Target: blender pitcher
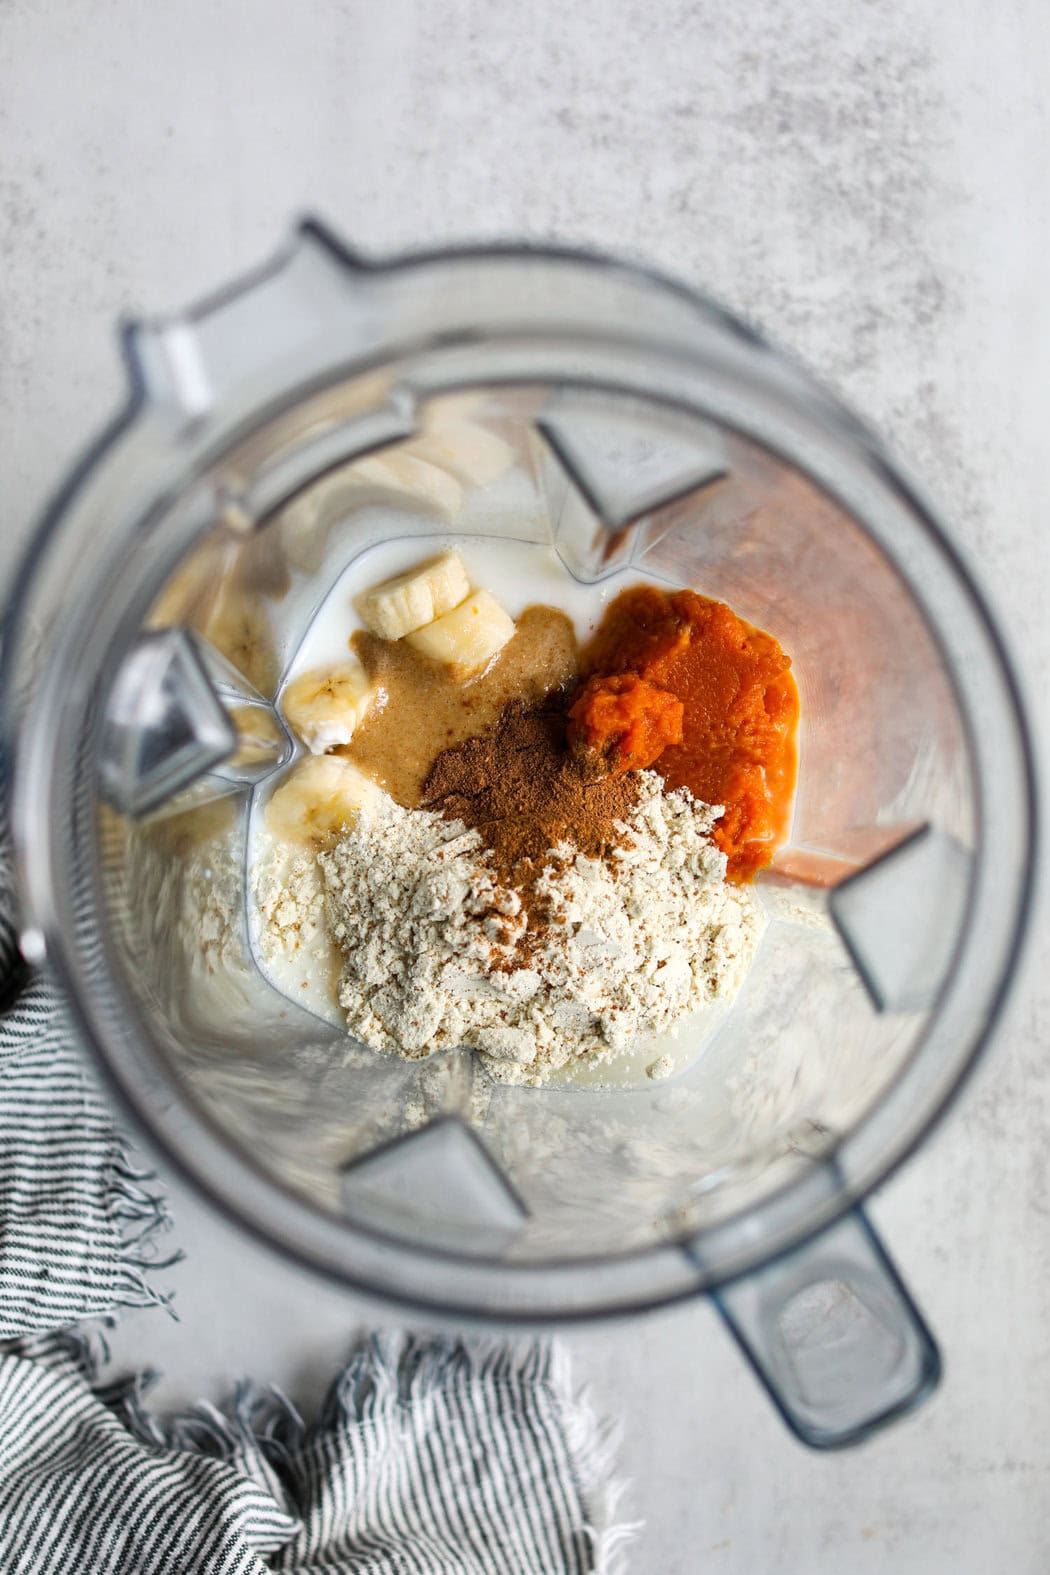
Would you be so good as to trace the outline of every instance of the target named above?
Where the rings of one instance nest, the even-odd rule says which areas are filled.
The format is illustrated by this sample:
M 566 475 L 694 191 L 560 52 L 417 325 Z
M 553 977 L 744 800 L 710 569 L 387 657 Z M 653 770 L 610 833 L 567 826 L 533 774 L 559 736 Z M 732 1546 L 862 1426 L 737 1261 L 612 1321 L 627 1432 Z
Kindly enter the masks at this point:
M 184 314 L 125 330 L 130 402 L 64 485 L 23 560 L 10 611 L 5 707 L 24 956 L 54 969 L 78 1028 L 149 1137 L 216 1206 L 286 1256 L 365 1290 L 456 1317 L 529 1322 L 632 1312 L 708 1291 L 797 1436 L 823 1448 L 851 1442 L 924 1397 L 940 1372 L 936 1346 L 859 1203 L 922 1139 L 988 1038 L 1014 970 L 1029 902 L 1034 846 L 1032 763 L 1018 690 L 994 623 L 941 527 L 867 430 L 791 363 L 715 305 L 651 273 L 572 251 L 486 248 L 367 263 L 310 221 L 272 266 Z M 256 965 L 248 916 L 248 838 L 253 804 L 297 749 L 273 703 L 293 651 L 326 591 L 360 552 L 396 537 L 419 538 L 420 553 L 449 536 L 545 544 L 575 580 L 619 589 L 637 570 L 719 599 L 775 636 L 791 656 L 801 696 L 800 771 L 791 837 L 756 883 L 769 923 L 740 997 L 684 1050 L 671 1081 L 526 1088 L 494 1084 L 467 1050 L 411 1062 L 373 1052 L 273 988 Z M 436 442 L 489 456 L 454 493 L 389 489 L 375 459 Z

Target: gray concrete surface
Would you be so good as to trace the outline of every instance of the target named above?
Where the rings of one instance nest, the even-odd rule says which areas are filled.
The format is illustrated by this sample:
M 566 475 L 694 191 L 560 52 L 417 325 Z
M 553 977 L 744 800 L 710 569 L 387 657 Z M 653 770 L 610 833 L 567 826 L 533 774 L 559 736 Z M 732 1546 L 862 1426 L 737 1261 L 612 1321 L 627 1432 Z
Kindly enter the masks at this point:
M 110 326 L 120 313 L 177 305 L 268 253 L 290 213 L 315 207 L 366 249 L 508 234 L 589 242 L 655 261 L 707 286 L 795 349 L 874 419 L 934 488 L 990 585 L 1037 696 L 1050 674 L 1050 566 L 1044 521 L 1050 408 L 1050 145 L 1046 111 L 1050 40 L 1039 1 L 751 0 L 751 4 L 526 0 L 383 0 L 184 0 L 167 8 L 123 0 L 5 0 L 0 6 L 0 534 L 6 559 L 63 467 L 117 399 L 120 381 Z M 1036 1574 L 1050 1567 L 1050 1229 L 1050 1001 L 1045 968 L 1031 967 L 997 1046 L 950 1121 L 872 1210 L 943 1341 L 946 1383 L 927 1409 L 857 1452 L 821 1459 L 789 1440 L 705 1305 L 569 1336 L 578 1375 L 625 1424 L 623 1464 L 634 1485 L 630 1509 L 647 1521 L 630 1566 L 641 1575 L 876 1575 Z M 115 1343 L 119 1359 L 163 1365 L 168 1399 L 220 1392 L 231 1374 L 249 1369 L 309 1399 L 373 1308 L 276 1267 L 172 1186 L 186 1262 L 169 1275 L 183 1321 L 129 1317 Z

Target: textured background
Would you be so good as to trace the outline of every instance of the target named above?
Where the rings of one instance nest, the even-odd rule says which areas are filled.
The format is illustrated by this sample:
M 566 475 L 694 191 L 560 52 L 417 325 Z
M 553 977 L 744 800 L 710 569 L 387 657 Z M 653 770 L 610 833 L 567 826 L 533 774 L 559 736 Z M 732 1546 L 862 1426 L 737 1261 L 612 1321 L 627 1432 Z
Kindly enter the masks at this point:
M 1050 568 L 1042 513 L 1050 397 L 1050 141 L 1047 123 L 1050 41 L 1041 0 L 912 0 L 664 1 L 424 0 L 186 0 L 164 8 L 130 0 L 0 0 L 0 550 L 7 558 L 49 487 L 119 396 L 111 326 L 118 313 L 176 306 L 271 252 L 289 215 L 312 206 L 368 250 L 509 233 L 593 243 L 657 262 L 709 288 L 795 349 L 885 431 L 939 495 L 1003 611 L 1035 696 L 1050 673 Z M 1050 1329 L 1050 1085 L 1046 973 L 1031 967 L 997 1047 L 950 1122 L 872 1209 L 945 1345 L 947 1381 L 927 1409 L 861 1450 L 831 1459 L 806 1454 L 786 1436 L 705 1305 L 570 1336 L 579 1374 L 625 1422 L 624 1464 L 647 1527 L 631 1564 L 642 1575 L 885 1572 L 919 1575 L 1044 1572 L 1050 1565 Z M 373 1308 L 275 1268 L 175 1189 L 184 1265 L 172 1272 L 182 1324 L 151 1315 L 128 1321 L 116 1342 L 119 1357 L 165 1366 L 169 1398 L 222 1390 L 226 1377 L 248 1368 L 309 1398 Z

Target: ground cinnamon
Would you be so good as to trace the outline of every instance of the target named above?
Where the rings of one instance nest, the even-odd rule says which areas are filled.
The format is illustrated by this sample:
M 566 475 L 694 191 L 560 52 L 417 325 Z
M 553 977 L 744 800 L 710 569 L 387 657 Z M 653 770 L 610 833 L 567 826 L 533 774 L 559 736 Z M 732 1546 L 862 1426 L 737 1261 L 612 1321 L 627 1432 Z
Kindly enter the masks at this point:
M 563 842 L 590 856 L 600 856 L 617 840 L 616 823 L 625 819 L 638 798 L 637 778 L 633 774 L 592 778 L 567 749 L 565 697 L 553 695 L 540 707 L 507 706 L 494 729 L 439 755 L 424 785 L 422 805 L 477 829 L 492 852 L 494 865 L 506 882 L 520 891 L 536 920 L 542 917 L 532 898 L 532 887 L 554 847 Z

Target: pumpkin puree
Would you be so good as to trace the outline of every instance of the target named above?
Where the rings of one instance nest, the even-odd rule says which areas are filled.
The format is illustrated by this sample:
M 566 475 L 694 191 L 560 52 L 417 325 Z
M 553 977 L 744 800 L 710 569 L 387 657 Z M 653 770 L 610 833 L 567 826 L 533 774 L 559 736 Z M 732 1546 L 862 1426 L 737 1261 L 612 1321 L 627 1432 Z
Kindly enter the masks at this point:
M 672 694 L 631 672 L 592 676 L 580 691 L 569 712 L 568 743 L 579 752 L 598 757 L 605 772 L 614 776 L 650 766 L 668 745 L 682 742 L 684 704 Z
M 577 737 L 590 748 L 614 759 L 614 769 L 638 769 L 643 754 L 666 733 L 667 743 L 644 763 L 654 764 L 670 790 L 685 786 L 700 800 L 726 806 L 713 837 L 728 859 L 727 878 L 744 883 L 769 862 L 788 830 L 797 770 L 798 692 L 787 655 L 774 638 L 738 617 L 727 605 L 686 590 L 670 593 L 648 585 L 625 590 L 611 603 L 584 653 L 583 669 L 592 676 L 570 712 Z M 671 695 L 682 703 L 680 733 L 673 739 L 674 715 L 666 704 Z M 643 685 L 624 684 L 625 675 L 633 674 Z

